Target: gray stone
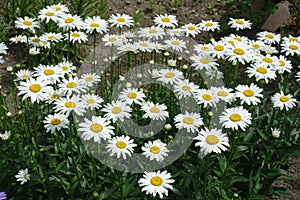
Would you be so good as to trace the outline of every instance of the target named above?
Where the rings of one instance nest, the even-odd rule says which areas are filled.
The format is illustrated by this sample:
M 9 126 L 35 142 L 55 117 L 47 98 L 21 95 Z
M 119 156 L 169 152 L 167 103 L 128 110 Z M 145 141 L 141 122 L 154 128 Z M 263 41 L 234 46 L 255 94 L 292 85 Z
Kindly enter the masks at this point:
M 292 17 L 289 11 L 289 6 L 291 6 L 291 4 L 287 1 L 283 1 L 285 2 L 279 3 L 277 4 L 277 8 L 273 14 L 269 15 L 263 24 L 261 28 L 263 30 L 272 31 L 270 32 L 275 32 L 279 27 L 285 23 Z

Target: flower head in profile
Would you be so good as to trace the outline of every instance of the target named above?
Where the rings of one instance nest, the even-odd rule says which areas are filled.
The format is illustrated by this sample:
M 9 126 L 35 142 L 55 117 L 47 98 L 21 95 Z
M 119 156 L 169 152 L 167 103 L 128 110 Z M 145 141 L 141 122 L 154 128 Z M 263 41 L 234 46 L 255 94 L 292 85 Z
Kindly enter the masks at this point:
M 220 28 L 220 26 L 218 22 L 210 20 L 202 20 L 199 24 L 199 25 L 201 29 L 201 30 L 206 31 L 212 31 L 219 30 Z
M 229 28 L 233 28 L 237 30 L 237 31 L 241 29 L 251 29 L 251 27 L 252 23 L 248 20 L 242 19 L 238 19 L 230 18 L 230 22 L 229 20 L 228 25 L 231 27 Z
M 118 13 L 115 15 L 110 16 L 109 20 L 108 20 L 111 24 L 111 26 L 117 26 L 118 28 L 122 28 L 124 26 L 130 27 L 131 26 L 134 24 L 134 21 L 132 17 L 126 14 L 122 14 L 122 15 Z
M 176 16 L 172 15 L 164 14 L 165 15 L 158 14 L 154 19 L 154 21 L 155 25 L 163 28 L 175 28 L 176 25 L 177 27 L 178 19 L 177 21 Z
M 149 194 L 153 196 L 154 197 L 158 194 L 161 199 L 162 199 L 164 195 L 168 196 L 168 189 L 173 190 L 173 186 L 171 184 L 175 182 L 175 180 L 173 179 L 171 179 L 171 174 L 166 171 L 161 172 L 160 170 L 156 172 L 146 172 L 143 174 L 143 178 L 140 178 L 138 182 L 140 187 L 142 187 L 142 191 L 146 191 L 147 196 Z
M 14 178 L 17 178 L 17 182 L 18 181 L 22 182 L 20 184 L 22 185 L 28 181 L 29 179 L 30 181 L 30 173 L 29 175 L 28 170 L 27 168 L 24 170 L 19 170 L 18 174 L 14 176 L 16 177 Z
M 11 131 L 9 130 L 10 131 L 6 131 L 2 134 L 0 134 L 0 138 L 3 140 L 8 140 L 9 139 L 11 135 Z

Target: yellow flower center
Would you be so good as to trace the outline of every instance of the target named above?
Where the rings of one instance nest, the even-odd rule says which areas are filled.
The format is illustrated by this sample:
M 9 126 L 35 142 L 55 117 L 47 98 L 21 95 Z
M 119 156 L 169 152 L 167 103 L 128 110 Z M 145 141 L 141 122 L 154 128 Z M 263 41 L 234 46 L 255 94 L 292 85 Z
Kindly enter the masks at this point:
M 285 62 L 281 60 L 279 60 L 279 64 L 282 68 L 283 67 L 285 66 Z
M 97 23 L 91 23 L 90 25 L 91 27 L 96 28 L 100 27 L 101 26 Z
M 113 42 L 112 43 L 117 41 L 117 38 L 115 37 L 109 37 L 108 40 L 109 42 Z
M 217 136 L 213 135 L 208 135 L 206 138 L 206 142 L 211 145 L 213 145 L 217 144 L 219 140 Z
M 76 107 L 76 103 L 71 101 L 67 101 L 69 102 L 65 102 L 65 107 L 70 108 L 75 108 Z
M 204 100 L 209 101 L 213 98 L 212 97 L 210 94 L 203 94 L 202 97 Z
M 268 63 L 272 63 L 274 61 L 270 58 L 266 57 L 262 59 L 264 60 L 263 61 Z
M 252 97 L 254 94 L 255 93 L 251 90 L 245 90 L 243 93 L 244 95 L 248 97 Z
M 191 89 L 191 87 L 189 86 L 183 86 L 182 89 L 184 91 L 190 91 Z
M 48 36 L 47 38 L 48 40 L 52 40 L 56 38 L 56 37 L 52 35 L 53 36 Z
M 234 45 L 234 41 L 232 40 L 228 41 L 229 44 Z
M 63 71 L 66 71 L 70 68 L 68 66 L 62 66 Z
M 40 39 L 38 38 L 33 38 L 32 41 L 35 42 L 40 42 Z
M 128 92 L 127 97 L 131 99 L 135 99 L 137 96 L 137 94 L 133 92 L 130 93 L 129 94 Z
M 175 76 L 175 73 L 171 72 L 167 72 L 165 75 L 166 78 L 171 78 Z
M 52 94 L 50 97 L 50 99 L 53 99 L 51 100 L 55 99 L 59 99 L 60 97 L 60 95 L 58 94 Z
M 156 107 L 151 107 L 149 110 L 150 112 L 155 113 L 160 113 L 160 109 Z
M 208 22 L 204 25 L 208 27 L 214 26 L 213 25 L 213 23 L 209 22 Z
M 224 46 L 218 45 L 217 44 L 214 48 L 214 50 L 219 51 L 223 51 L 224 50 Z
M 259 49 L 260 48 L 259 44 L 254 44 L 251 46 L 255 49 Z
M 286 102 L 289 101 L 289 98 L 285 96 L 281 96 L 279 100 L 282 102 Z
M 26 174 L 23 175 L 23 178 L 29 180 L 30 176 L 30 175 L 26 173 Z
M 191 31 L 195 30 L 195 26 L 191 25 L 186 28 Z
M 171 20 L 169 18 L 165 17 L 161 19 L 163 23 L 164 22 L 170 22 Z
M 94 80 L 95 79 L 91 76 L 89 76 L 85 78 L 86 83 L 87 82 L 90 82 Z
M 117 141 L 119 142 L 116 142 L 116 146 L 121 149 L 127 148 L 125 147 L 127 146 L 125 142 L 121 141 Z
M 193 124 L 194 123 L 194 119 L 190 117 L 185 117 L 183 120 L 184 123 L 187 124 Z
M 124 23 L 126 21 L 125 18 L 120 17 L 116 19 L 117 22 Z
M 29 77 L 29 75 L 28 74 L 24 74 L 20 77 L 23 79 L 28 79 Z
M 32 22 L 30 21 L 24 21 L 23 24 L 27 26 L 31 26 L 32 24 Z
M 273 39 L 274 37 L 274 35 L 269 33 L 265 35 L 266 38 Z
M 256 70 L 256 72 L 258 72 L 262 74 L 266 74 L 267 73 L 267 69 L 263 67 L 258 67 Z
M 61 122 L 62 121 L 58 118 L 54 118 L 51 120 L 51 124 L 54 125 L 59 125 Z
M 57 6 L 56 8 L 55 6 L 55 10 L 58 11 L 63 10 L 61 8 Z
M 293 50 L 298 50 L 298 46 L 296 45 L 290 45 L 289 48 Z
M 150 181 L 152 185 L 157 186 L 161 186 L 163 182 L 163 179 L 161 177 L 157 176 L 153 177 L 152 177 Z
M 86 99 L 86 103 L 89 104 L 95 104 L 96 103 L 95 99 Z
M 70 82 L 68 83 L 67 83 L 66 87 L 69 88 L 74 88 L 78 85 L 74 82 Z
M 223 96 L 224 97 L 228 96 L 228 93 L 225 91 L 218 91 L 217 95 L 219 96 Z
M 103 130 L 103 126 L 102 125 L 98 123 L 95 123 L 90 125 L 90 130 L 95 133 L 98 133 L 102 131 Z
M 74 19 L 72 18 L 66 18 L 65 21 L 65 23 L 70 23 L 74 22 Z
M 144 47 L 148 47 L 148 43 L 146 42 L 140 42 L 140 44 L 139 42 L 140 46 Z
M 202 46 L 201 49 L 203 50 L 207 50 L 210 49 L 206 46 Z
M 242 38 L 237 37 L 233 39 L 237 41 L 239 42 L 242 42 Z
M 54 74 L 54 70 L 50 69 L 46 69 L 45 71 L 44 69 L 44 74 L 48 76 L 49 75 L 53 75 Z
M 291 42 L 298 42 L 298 38 L 292 37 L 288 40 Z
M 242 116 L 239 114 L 234 114 L 230 115 L 229 119 L 234 122 L 237 122 L 242 120 Z
M 50 17 L 55 15 L 54 14 L 53 12 L 52 12 L 47 12 L 45 15 Z
M 245 54 L 244 50 L 240 48 L 236 48 L 233 52 L 238 55 L 244 55 Z
M 71 36 L 76 37 L 80 37 L 80 33 L 77 32 L 73 32 L 71 35 Z
M 160 148 L 156 146 L 153 146 L 150 148 L 150 152 L 154 154 L 158 154 L 160 152 Z
M 210 62 L 209 59 L 205 58 L 201 58 L 200 61 L 200 62 L 204 64 L 208 64 Z
M 155 29 L 150 29 L 148 32 L 148 33 L 153 34 L 157 33 L 157 30 Z
M 41 85 L 37 84 L 32 84 L 29 88 L 30 91 L 36 93 L 40 91 L 41 89 Z
M 240 25 L 243 25 L 244 24 L 244 20 L 239 19 L 235 21 L 237 22 L 236 23 Z
M 175 41 L 170 42 L 172 43 L 172 45 L 179 46 L 180 44 L 180 42 L 175 40 Z
M 112 113 L 115 114 L 120 114 L 118 113 L 122 112 L 122 108 L 120 107 L 113 107 L 111 110 Z

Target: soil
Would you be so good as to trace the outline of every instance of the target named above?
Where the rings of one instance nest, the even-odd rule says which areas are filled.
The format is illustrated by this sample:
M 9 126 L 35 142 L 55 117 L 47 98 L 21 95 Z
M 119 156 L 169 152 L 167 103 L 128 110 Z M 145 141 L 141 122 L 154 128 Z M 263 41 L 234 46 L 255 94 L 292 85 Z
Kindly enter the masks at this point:
M 239 13 L 239 6 L 232 6 L 226 3 L 230 1 L 216 0 L 172 0 L 167 1 L 163 0 L 155 0 L 153 4 L 151 4 L 151 0 L 108 0 L 108 6 L 109 8 L 108 15 L 119 13 L 122 14 L 127 14 L 133 16 L 138 16 L 141 18 L 138 26 L 144 27 L 153 25 L 152 19 L 157 14 L 161 14 L 166 13 L 176 15 L 179 22 L 179 26 L 189 23 L 198 23 L 202 20 L 214 20 L 219 21 L 229 19 L 229 16 L 233 17 L 237 17 L 237 12 L 240 17 L 243 14 L 245 19 L 250 13 Z M 284 197 L 274 197 L 271 199 L 282 200 L 296 200 L 300 199 L 300 156 L 290 158 L 291 167 L 286 176 L 282 177 L 274 183 L 274 186 L 286 188 L 288 196 Z M 4 77 L 1 85 L 5 87 L 5 83 L 9 80 L 9 76 L 5 70 L 7 66 L 15 66 L 18 62 L 16 55 L 16 49 L 10 48 L 6 58 L 6 63 L 0 67 L 0 72 Z M 297 23 L 297 18 L 293 17 L 280 27 L 277 32 L 283 35 L 290 35 L 299 36 L 300 32 L 299 28 L 295 28 Z M 255 35 L 260 29 L 261 24 L 268 14 L 263 11 L 261 12 L 256 12 L 261 16 L 255 18 L 262 19 L 246 34 L 251 35 Z M 224 32 L 213 35 L 215 38 L 229 33 Z M 200 41 L 207 36 L 205 35 L 200 35 L 196 40 Z M 175 5 L 177 1 L 179 5 Z

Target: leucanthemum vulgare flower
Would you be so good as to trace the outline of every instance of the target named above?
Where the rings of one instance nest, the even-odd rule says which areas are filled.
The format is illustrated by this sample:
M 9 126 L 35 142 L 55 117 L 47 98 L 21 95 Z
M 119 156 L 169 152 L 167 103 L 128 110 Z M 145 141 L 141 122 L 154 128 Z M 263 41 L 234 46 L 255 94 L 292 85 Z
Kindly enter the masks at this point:
M 267 44 L 274 44 L 279 43 L 281 39 L 281 35 L 280 34 L 276 34 L 268 31 L 262 31 L 256 34 L 257 38 L 257 40 L 261 41 Z
M 228 44 L 226 42 L 222 41 L 215 41 L 213 38 L 211 41 L 211 44 L 207 44 L 208 50 L 205 52 L 207 52 L 215 58 L 221 59 L 225 58 L 225 54 Z
M 106 148 L 107 149 L 111 156 L 117 155 L 117 158 L 119 158 L 122 156 L 123 159 L 126 159 L 128 155 L 130 158 L 134 150 L 134 146 L 135 148 L 137 146 L 132 139 L 128 136 L 120 135 L 122 136 L 117 136 L 112 138 L 108 140 L 108 144 Z
M 46 92 L 45 98 L 45 102 L 49 104 L 50 104 L 59 99 L 62 97 L 63 97 L 63 96 L 60 90 L 51 88 L 51 89 Z
M 285 53 L 286 56 L 290 55 L 292 56 L 296 55 L 299 56 L 300 54 L 300 44 L 299 40 L 298 42 L 288 41 L 286 41 L 281 43 L 281 53 Z
M 162 199 L 164 195 L 167 196 L 168 196 L 168 189 L 173 190 L 173 186 L 171 184 L 175 182 L 175 180 L 173 179 L 171 179 L 171 174 L 166 171 L 160 172 L 160 170 L 156 172 L 144 172 L 143 177 L 144 178 L 140 178 L 138 182 L 140 187 L 142 187 L 142 191 L 146 191 L 146 195 L 150 194 L 151 195 L 154 197 L 158 194 L 161 199 Z
M 201 28 L 200 25 L 191 23 L 188 23 L 181 27 L 181 31 L 188 37 L 191 35 L 193 37 L 194 37 L 200 33 L 201 32 Z
M 155 16 L 153 22 L 154 20 L 155 25 L 163 28 L 175 28 L 176 25 L 177 27 L 178 19 L 177 21 L 176 16 L 172 15 L 165 14 L 163 15 L 159 14 Z
M 281 92 L 277 93 L 271 97 L 271 102 L 272 100 L 273 106 L 274 108 L 279 107 L 281 111 L 282 110 L 285 109 L 287 111 L 291 109 L 295 106 L 296 106 L 297 100 L 290 94 L 284 94 L 283 91 L 279 91 Z
M 279 55 L 278 61 L 278 65 L 275 66 L 277 71 L 279 74 L 283 74 L 285 72 L 291 73 L 291 69 L 293 68 L 291 61 L 286 58 L 285 56 L 281 55 Z
M 132 116 L 131 115 L 132 108 L 125 103 L 125 102 L 118 100 L 106 104 L 101 111 L 105 113 L 104 116 L 105 117 L 109 120 L 113 120 L 112 121 L 114 124 L 117 120 L 124 121 L 124 119 L 128 119 Z
M 63 128 L 67 128 L 69 125 L 69 120 L 68 120 L 66 115 L 57 113 L 52 114 L 54 115 L 50 114 L 45 117 L 45 118 L 43 122 L 45 124 L 44 127 L 45 127 L 47 132 L 49 132 L 53 133 L 57 130 L 59 131 Z
M 58 20 L 58 26 L 64 29 L 65 30 L 72 30 L 76 29 L 80 30 L 84 25 L 83 21 L 81 17 L 77 15 L 73 15 L 68 13 L 69 14 L 63 14 L 59 15 Z
M 153 50 L 152 45 L 153 47 L 153 43 L 148 40 L 141 40 L 134 43 L 134 44 L 137 48 L 138 51 L 143 52 L 151 52 Z
M 214 21 L 210 20 L 201 20 L 201 23 L 200 21 L 199 25 L 201 29 L 201 30 L 206 31 L 212 31 L 219 30 L 220 28 L 219 22 Z
M 95 73 L 85 73 L 87 74 L 82 74 L 80 78 L 81 79 L 82 79 L 87 87 L 92 87 L 92 86 L 100 81 L 100 76 Z
M 102 37 L 102 41 L 106 43 L 103 45 L 108 46 L 120 46 L 122 43 L 122 41 L 119 35 L 113 34 L 106 34 Z
M 191 132 L 193 133 L 197 131 L 198 131 L 199 126 L 203 125 L 203 122 L 200 114 L 199 113 L 195 113 L 191 112 L 191 113 L 186 111 L 184 114 L 180 114 L 176 115 L 174 119 L 175 123 L 175 127 L 179 129 L 179 130 L 184 129 L 188 130 L 187 131 L 187 132 Z
M 35 35 L 33 36 L 28 38 L 28 42 L 31 46 L 32 45 L 36 47 L 39 47 L 42 42 L 46 40 L 42 40 L 44 39 L 39 36 Z
M 83 80 L 78 78 L 79 77 L 71 77 L 71 76 L 67 79 L 62 79 L 60 83 L 59 82 L 58 87 L 62 92 L 63 94 L 67 95 L 78 94 L 82 92 L 85 92 L 87 88 Z
M 162 162 L 167 155 L 168 157 L 168 154 L 169 150 L 167 149 L 166 144 L 158 140 L 154 140 L 156 141 L 148 141 L 148 143 L 145 143 L 143 147 L 142 145 L 142 149 L 143 153 L 141 153 L 147 157 L 145 158 L 149 158 L 151 160 L 149 161 L 155 160 L 158 162 Z
M 243 64 L 248 63 L 253 59 L 254 53 L 254 52 L 249 45 L 250 44 L 244 43 L 240 43 L 236 42 L 232 45 L 228 45 L 225 51 L 225 54 L 228 59 L 228 60 L 233 62 L 237 61 Z
M 192 60 L 192 65 L 190 65 L 196 69 L 194 70 L 200 70 L 205 69 L 206 71 L 209 70 L 216 70 L 219 64 L 218 64 L 216 59 L 215 59 L 210 55 L 206 53 L 201 53 L 203 54 L 192 55 L 190 58 L 191 62 Z
M 16 175 L 15 176 L 16 180 L 21 182 L 20 184 L 22 185 L 28 181 L 29 179 L 30 181 L 30 173 L 29 175 L 28 170 L 27 168 L 24 170 L 19 170 L 18 174 Z
M 21 43 L 26 43 L 27 41 L 27 37 L 24 35 L 19 35 L 17 36 L 12 37 L 8 40 L 12 43 L 16 43 L 14 44 Z
M 81 116 L 86 112 L 84 103 L 83 102 L 81 97 L 74 95 L 71 97 L 69 96 L 57 99 L 58 100 L 54 101 L 54 111 L 57 113 L 64 114 L 67 116 L 69 116 L 71 112 L 73 112 L 78 115 Z
M 224 111 L 223 111 L 221 116 L 219 117 L 220 119 L 220 123 L 222 123 L 222 126 L 226 128 L 230 128 L 234 130 L 242 129 L 244 131 L 247 126 L 251 124 L 251 118 L 252 120 L 251 113 L 250 113 L 245 109 L 241 106 L 238 107 L 228 108 Z
M 222 151 L 226 151 L 229 146 L 229 141 L 227 135 L 224 133 L 223 133 L 221 129 L 218 129 L 214 128 L 209 130 L 209 129 L 205 127 L 206 128 L 202 129 L 194 139 L 194 140 L 198 140 L 195 144 L 196 147 L 200 146 L 200 152 L 205 155 L 212 153 L 212 152 L 217 153 L 221 153 Z
M 233 28 L 237 30 L 237 31 L 241 29 L 251 29 L 251 27 L 252 23 L 248 20 L 242 19 L 238 19 L 230 18 L 230 22 L 229 20 L 228 25 L 231 27 L 229 28 Z
M 146 97 L 146 96 L 142 91 L 138 91 L 138 89 L 136 88 L 125 88 L 120 94 L 118 98 L 120 100 L 125 102 L 125 103 L 130 105 L 134 103 L 138 104 L 142 104 L 142 103 Z
M 6 54 L 8 49 L 9 48 L 5 45 L 7 44 L 4 44 L 2 41 L 0 44 L 0 54 Z
M 194 50 L 199 54 L 207 53 L 211 50 L 212 46 L 213 45 L 207 44 L 197 44 L 195 45 L 194 46 Z
M 180 39 L 173 37 L 172 37 L 169 39 L 164 41 L 164 42 L 166 45 L 166 47 L 172 49 L 173 51 L 177 51 L 182 52 L 183 49 L 186 49 L 186 42 Z
M 278 61 L 278 57 L 274 55 L 270 55 L 266 54 L 268 55 L 259 55 L 254 58 L 255 60 L 255 62 L 262 63 L 260 64 L 266 65 L 270 67 L 273 67 L 275 70 L 276 68 L 279 64 Z
M 32 75 L 41 79 L 41 80 L 45 80 L 51 82 L 49 83 L 54 84 L 60 81 L 61 77 L 62 79 L 63 77 L 62 69 L 56 66 L 52 65 L 45 65 L 39 64 L 38 66 L 34 68 L 34 75 Z
M 262 41 L 253 40 L 249 39 L 248 41 L 249 45 L 254 51 L 255 54 L 260 54 L 260 53 L 265 45 Z
M 5 140 L 4 141 L 9 139 L 11 135 L 11 131 L 9 130 L 10 131 L 6 131 L 2 134 L 0 134 L 0 136 L 1 140 Z
M 166 31 L 168 36 L 175 37 L 180 37 L 184 35 L 183 31 L 179 28 L 174 28 L 170 29 L 166 29 L 168 30 Z
M 230 103 L 236 100 L 235 95 L 232 88 L 227 88 L 223 86 L 219 86 L 221 87 L 211 87 L 211 89 L 210 89 L 213 95 L 214 96 L 220 100 L 227 102 L 225 103 Z
M 18 17 L 16 21 L 15 19 L 15 24 L 16 28 L 25 29 L 25 30 L 29 30 L 34 33 L 36 28 L 40 28 L 40 24 L 39 23 L 35 18 L 31 18 L 27 16 L 23 17 L 25 18 Z
M 184 76 L 182 72 L 176 69 L 172 69 L 173 68 L 169 69 L 163 69 L 159 70 L 158 78 L 157 80 L 164 84 L 170 84 L 172 85 L 179 81 L 184 79 Z
M 68 74 L 73 73 L 76 69 L 77 68 L 73 65 L 74 64 L 68 61 L 64 61 L 60 62 L 56 65 L 61 68 L 64 74 Z
M 29 71 L 31 70 L 25 69 L 21 69 L 19 70 L 15 73 L 16 77 L 15 81 L 23 81 L 29 79 L 31 76 L 32 78 L 33 72 Z
M 46 7 L 47 8 L 53 8 L 55 9 L 55 13 L 56 12 L 59 14 L 63 14 L 68 13 L 70 12 L 67 6 L 63 4 L 59 3 L 58 4 L 54 4 Z
M 42 40 L 45 40 L 51 42 L 51 44 L 57 43 L 61 41 L 62 41 L 63 37 L 64 36 L 60 33 L 48 32 L 50 33 L 43 33 L 43 35 L 41 37 Z
M 214 69 L 209 69 L 206 71 L 205 72 L 206 77 L 207 77 L 212 80 L 219 80 L 224 78 L 224 73 L 221 71 L 217 69 L 212 68 Z
M 71 31 L 70 33 L 66 33 L 65 36 L 65 40 L 68 40 L 72 42 L 73 44 L 77 42 L 79 43 L 88 41 L 88 39 L 87 34 L 81 31 Z
M 165 34 L 164 29 L 160 27 L 152 26 L 150 27 L 148 27 L 142 28 L 138 31 L 140 35 L 140 37 L 148 39 L 161 39 Z
M 118 13 L 115 15 L 110 16 L 109 20 L 108 20 L 111 24 L 111 26 L 117 26 L 118 28 L 122 28 L 124 26 L 131 27 L 134 23 L 134 21 L 132 17 L 126 14 L 122 14 L 122 15 Z
M 37 102 L 44 101 L 45 99 L 45 95 L 48 90 L 52 89 L 52 87 L 48 85 L 49 83 L 49 82 L 38 78 L 36 79 L 35 79 L 31 77 L 27 79 L 25 80 L 27 81 L 22 81 L 20 82 L 18 87 L 17 87 L 19 91 L 18 95 L 24 95 L 22 98 L 22 100 L 24 100 L 28 98 L 30 98 L 32 103 Z
M 99 16 L 94 16 L 92 17 L 87 17 L 84 21 L 85 24 L 84 29 L 88 32 L 86 33 L 90 33 L 90 34 L 94 32 L 101 33 L 106 33 L 108 30 L 108 25 L 107 21 L 103 19 Z
M 82 132 L 81 137 L 84 140 L 89 140 L 93 139 L 94 142 L 101 143 L 101 139 L 106 140 L 111 138 L 111 135 L 114 135 L 113 129 L 115 128 L 109 124 L 111 122 L 106 120 L 108 119 L 100 117 L 92 116 L 92 119 L 90 120 L 86 118 L 85 118 L 83 123 L 82 121 L 79 125 L 80 129 L 79 127 L 78 131 Z
M 199 89 L 197 92 L 196 96 L 197 100 L 197 104 L 203 105 L 204 108 L 209 107 L 207 106 L 215 107 L 219 100 L 212 91 L 213 90 L 207 89 Z
M 175 83 L 173 91 L 176 95 L 180 99 L 188 97 L 194 97 L 199 88 L 199 86 L 194 84 L 193 82 L 188 82 L 190 81 L 186 79 L 182 81 L 177 81 L 179 82 Z
M 232 45 L 237 44 L 235 43 L 240 43 L 242 45 L 246 44 L 249 45 L 249 39 L 248 37 L 234 34 L 230 34 L 229 36 L 225 36 L 221 38 L 221 41 L 228 44 L 229 46 Z
M 236 86 L 235 91 L 236 89 L 235 96 L 241 100 L 241 104 L 245 103 L 248 105 L 256 105 L 262 101 L 260 100 L 263 96 L 263 94 L 261 94 L 263 90 L 263 89 L 260 88 L 253 83 L 251 83 L 250 86 L 246 85 L 242 85 L 240 84 Z
M 101 102 L 102 104 L 103 100 L 99 95 L 93 94 L 85 94 L 81 96 L 82 100 L 84 103 L 85 108 L 87 109 L 91 109 L 91 110 L 95 109 L 99 109 L 101 106 Z
M 167 110 L 167 106 L 163 104 L 160 104 L 147 101 L 142 104 L 141 109 L 146 113 L 143 116 L 143 118 L 149 118 L 153 120 L 166 120 L 166 119 L 169 115 L 168 111 Z
M 128 43 L 123 43 L 121 46 L 117 47 L 118 51 L 118 54 L 124 54 L 122 53 L 132 52 L 137 53 L 138 51 L 138 45 L 137 47 L 136 43 L 130 43 L 126 42 Z
M 255 81 L 264 80 L 266 84 L 270 83 L 268 82 L 275 79 L 276 77 L 276 72 L 274 68 L 269 66 L 262 63 L 257 62 L 255 63 L 249 65 L 251 66 L 248 66 L 246 71 L 248 78 L 255 77 Z
M 42 21 L 45 21 L 45 23 L 49 23 L 50 20 L 54 21 L 52 22 L 57 22 L 58 20 L 58 16 L 59 12 L 56 12 L 56 9 L 52 7 L 48 7 L 41 9 L 39 12 L 38 18 Z

